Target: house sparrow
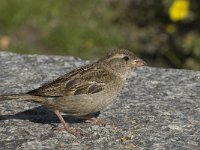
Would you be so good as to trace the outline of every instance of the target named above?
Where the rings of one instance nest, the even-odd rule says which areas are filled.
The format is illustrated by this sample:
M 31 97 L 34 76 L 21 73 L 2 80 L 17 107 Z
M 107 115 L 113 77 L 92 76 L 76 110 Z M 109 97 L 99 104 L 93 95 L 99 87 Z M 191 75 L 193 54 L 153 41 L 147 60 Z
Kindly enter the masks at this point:
M 127 76 L 129 71 L 133 68 L 139 67 L 147 64 L 142 60 L 138 58 L 131 52 L 127 50 L 122 49 L 113 51 L 93 64 L 90 64 L 74 70 L 58 78 L 52 82 L 47 83 L 36 89 L 28 92 L 24 94 L 4 95 L 0 96 L 0 100 L 10 100 L 14 99 L 19 100 L 26 100 L 42 104 L 54 112 L 58 117 L 63 125 L 65 130 L 72 134 L 77 135 L 78 133 L 75 129 L 71 128 L 65 121 L 60 113 L 63 112 L 68 114 L 74 116 L 86 119 L 88 122 L 97 124 L 102 122 L 90 114 L 100 111 L 112 103 L 122 88 L 124 82 Z

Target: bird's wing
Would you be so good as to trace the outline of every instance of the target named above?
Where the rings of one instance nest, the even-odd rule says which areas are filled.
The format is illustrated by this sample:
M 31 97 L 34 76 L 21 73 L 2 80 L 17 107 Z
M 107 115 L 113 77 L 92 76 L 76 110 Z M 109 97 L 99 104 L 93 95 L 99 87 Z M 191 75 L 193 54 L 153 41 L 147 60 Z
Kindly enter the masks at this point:
M 40 96 L 66 96 L 70 95 L 87 94 L 91 94 L 96 93 L 102 91 L 105 87 L 107 83 L 114 79 L 114 75 L 106 70 L 104 67 L 93 65 L 87 65 L 87 66 L 80 68 L 69 73 L 57 79 L 52 82 L 45 84 L 39 88 L 28 92 L 28 94 Z

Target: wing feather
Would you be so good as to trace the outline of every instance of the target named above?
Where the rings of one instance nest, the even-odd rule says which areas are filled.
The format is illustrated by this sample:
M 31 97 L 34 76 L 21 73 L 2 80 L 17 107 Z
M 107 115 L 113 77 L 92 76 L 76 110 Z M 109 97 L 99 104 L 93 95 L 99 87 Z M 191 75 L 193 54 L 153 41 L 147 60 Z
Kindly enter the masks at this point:
M 42 96 L 66 96 L 70 95 L 87 94 L 91 94 L 99 92 L 103 90 L 108 82 L 110 82 L 114 77 L 114 75 L 113 75 L 106 70 L 103 66 L 97 66 L 93 64 L 92 65 L 88 65 L 79 69 L 73 71 L 57 79 L 52 82 L 45 84 L 39 88 L 28 92 L 28 94 Z

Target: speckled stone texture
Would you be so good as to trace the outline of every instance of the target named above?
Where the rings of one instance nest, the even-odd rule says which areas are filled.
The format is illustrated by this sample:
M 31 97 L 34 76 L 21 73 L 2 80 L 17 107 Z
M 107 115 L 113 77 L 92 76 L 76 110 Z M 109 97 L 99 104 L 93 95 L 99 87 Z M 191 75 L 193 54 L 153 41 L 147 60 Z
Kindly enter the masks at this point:
M 83 130 L 85 135 L 81 137 L 75 137 L 63 130 L 57 130 L 62 127 L 57 118 L 53 113 L 49 111 L 43 106 L 29 102 L 23 101 L 0 101 L 0 149 L 18 149 L 22 150 L 43 149 L 109 149 L 152 149 L 156 150 L 173 149 L 189 150 L 200 149 L 200 72 L 197 71 L 153 68 L 149 67 L 144 67 L 131 72 L 120 95 L 114 104 L 102 112 L 99 117 L 113 121 L 118 128 L 102 127 L 85 123 L 78 119 L 66 115 L 65 120 L 69 122 L 71 126 Z M 11 93 L 19 93 L 26 92 L 35 88 L 46 82 L 54 79 L 64 74 L 77 67 L 89 62 L 83 61 L 78 58 L 71 57 L 30 55 L 21 55 L 4 52 L 0 52 L 0 94 Z

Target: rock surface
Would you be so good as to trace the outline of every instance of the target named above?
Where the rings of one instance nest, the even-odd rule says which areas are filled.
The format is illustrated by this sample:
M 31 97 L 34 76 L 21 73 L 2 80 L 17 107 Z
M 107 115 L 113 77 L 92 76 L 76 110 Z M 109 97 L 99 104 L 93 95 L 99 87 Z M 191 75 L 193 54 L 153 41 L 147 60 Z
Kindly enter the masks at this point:
M 84 123 L 77 119 L 69 116 L 65 116 L 65 120 L 69 122 L 73 127 L 82 129 L 86 134 L 82 137 L 75 137 L 62 130 L 53 130 L 53 126 L 61 126 L 57 117 L 43 106 L 29 102 L 23 101 L 6 101 L 0 102 L 0 149 L 78 149 L 160 149 L 200 149 L 200 72 L 196 71 L 154 68 L 148 67 L 144 67 L 131 72 L 129 77 L 126 82 L 122 91 L 116 102 L 101 113 L 99 117 L 111 120 L 117 125 L 117 130 L 110 127 L 101 127 Z M 20 93 L 28 91 L 38 87 L 42 84 L 68 72 L 71 70 L 88 62 L 83 61 L 77 58 L 71 57 L 52 56 L 30 55 L 21 55 L 4 52 L 0 52 L 0 94 L 11 93 Z

